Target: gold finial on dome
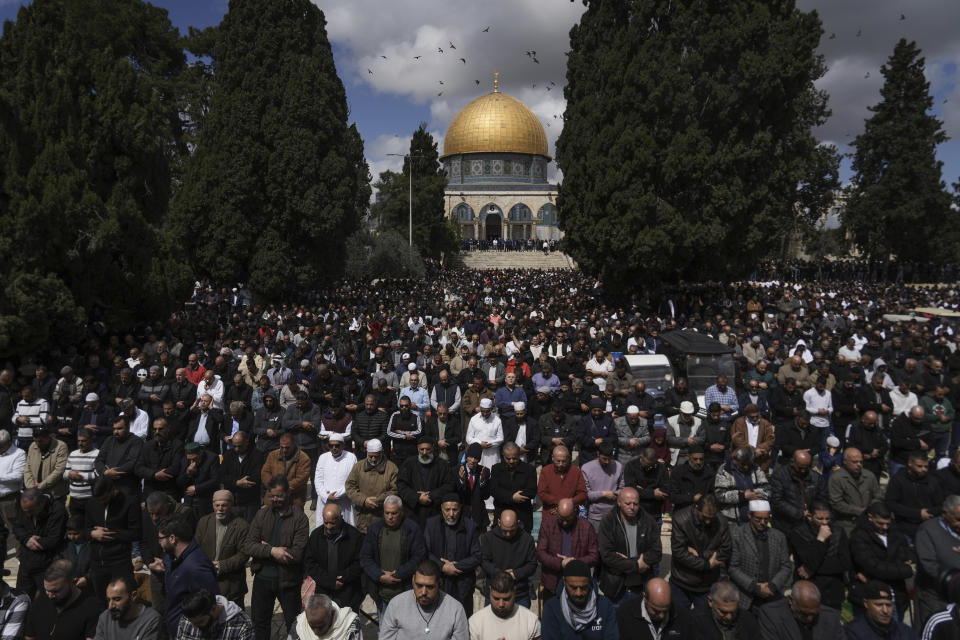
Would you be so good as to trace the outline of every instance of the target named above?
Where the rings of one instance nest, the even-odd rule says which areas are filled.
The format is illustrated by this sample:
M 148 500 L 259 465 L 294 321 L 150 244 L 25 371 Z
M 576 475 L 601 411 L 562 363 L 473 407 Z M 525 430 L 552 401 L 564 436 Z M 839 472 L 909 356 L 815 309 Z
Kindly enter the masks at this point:
M 498 93 L 499 91 L 499 71 L 495 71 L 494 74 L 494 90 L 493 88 L 494 93 Z

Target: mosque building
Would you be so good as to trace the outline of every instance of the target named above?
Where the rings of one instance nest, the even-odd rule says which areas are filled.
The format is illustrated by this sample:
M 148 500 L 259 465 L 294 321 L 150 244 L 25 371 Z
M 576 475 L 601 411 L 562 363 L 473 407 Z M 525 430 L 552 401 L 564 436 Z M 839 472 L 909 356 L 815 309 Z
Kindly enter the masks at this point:
M 551 161 L 546 134 L 537 116 L 519 100 L 499 91 L 499 79 L 495 73 L 493 92 L 473 100 L 454 117 L 446 133 L 441 160 L 448 176 L 445 198 L 446 215 L 460 221 L 463 239 L 538 240 L 555 240 L 563 236 L 558 227 L 559 214 L 556 204 L 558 188 L 547 181 L 548 166 Z

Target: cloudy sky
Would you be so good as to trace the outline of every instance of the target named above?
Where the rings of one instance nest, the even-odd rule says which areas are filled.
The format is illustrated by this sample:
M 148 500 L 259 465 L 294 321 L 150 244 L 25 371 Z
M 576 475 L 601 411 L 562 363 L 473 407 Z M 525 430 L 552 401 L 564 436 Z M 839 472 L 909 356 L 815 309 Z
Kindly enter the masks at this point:
M 563 123 L 558 116 L 564 111 L 563 88 L 569 28 L 578 20 L 584 8 L 580 1 L 554 0 L 314 0 L 326 14 L 337 67 L 347 91 L 352 117 L 365 139 L 365 151 L 373 173 L 400 166 L 400 160 L 386 154 L 406 152 L 411 132 L 424 120 L 439 142 L 454 115 L 475 97 L 492 90 L 493 70 L 500 70 L 501 89 L 526 103 L 544 123 L 552 152 Z M 833 117 L 816 134 L 848 152 L 847 143 L 861 131 L 868 106 L 877 103 L 882 79 L 879 70 L 900 37 L 916 40 L 926 58 L 927 74 L 935 100 L 934 110 L 952 140 L 938 148 L 939 157 L 944 163 L 944 179 L 948 184 L 960 180 L 960 1 L 955 0 L 798 0 L 799 8 L 819 11 L 825 32 L 820 46 L 830 70 L 818 84 L 829 92 Z M 227 0 L 154 0 L 155 4 L 169 9 L 172 21 L 183 31 L 190 25 L 204 27 L 218 22 L 227 8 Z M 13 19 L 22 0 L 0 0 L 0 19 Z

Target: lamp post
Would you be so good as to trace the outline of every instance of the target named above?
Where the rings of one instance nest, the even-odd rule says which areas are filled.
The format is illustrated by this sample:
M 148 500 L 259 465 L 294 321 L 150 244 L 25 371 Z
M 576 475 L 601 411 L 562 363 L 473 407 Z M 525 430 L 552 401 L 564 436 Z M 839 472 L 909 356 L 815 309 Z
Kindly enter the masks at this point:
M 409 201 L 408 224 L 408 240 L 409 250 L 412 258 L 412 158 L 422 158 L 425 156 L 414 154 L 404 154 L 388 153 L 387 156 L 403 157 L 405 159 L 409 161 L 408 167 L 409 177 Z

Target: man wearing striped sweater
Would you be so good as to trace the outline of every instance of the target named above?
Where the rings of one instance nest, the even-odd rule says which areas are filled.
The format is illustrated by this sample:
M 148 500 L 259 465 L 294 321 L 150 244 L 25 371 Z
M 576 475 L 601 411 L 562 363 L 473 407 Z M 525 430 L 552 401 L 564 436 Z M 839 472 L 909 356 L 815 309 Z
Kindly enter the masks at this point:
M 33 441 L 35 430 L 50 422 L 48 402 L 44 399 L 37 399 L 31 386 L 24 386 L 21 392 L 21 399 L 17 404 L 12 423 L 17 427 L 17 446 L 26 452 Z
M 85 429 L 79 429 L 77 436 L 78 448 L 69 454 L 64 477 L 69 483 L 69 510 L 71 517 L 75 516 L 84 517 L 86 505 L 92 496 L 92 487 L 96 479 L 95 462 L 100 450 L 93 448 L 93 433 Z

